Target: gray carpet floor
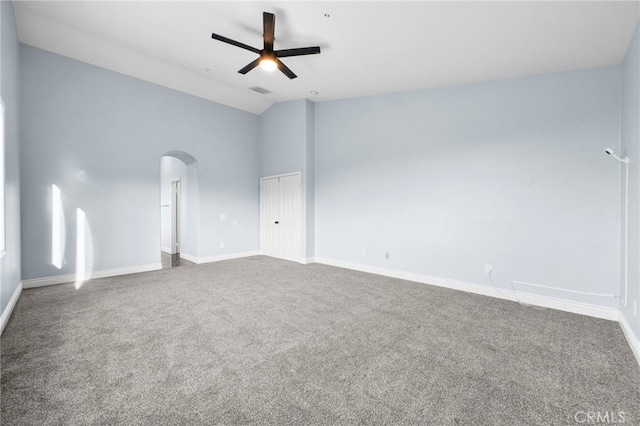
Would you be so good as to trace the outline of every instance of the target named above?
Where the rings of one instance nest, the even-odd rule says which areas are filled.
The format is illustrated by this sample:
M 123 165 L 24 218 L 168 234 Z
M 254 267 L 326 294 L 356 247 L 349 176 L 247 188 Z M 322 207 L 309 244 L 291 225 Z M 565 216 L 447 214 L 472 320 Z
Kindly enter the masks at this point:
M 527 308 L 516 303 L 321 265 L 305 265 L 260 256 L 201 265 L 189 265 L 148 273 L 93 280 L 76 291 L 72 284 L 24 290 L 1 339 L 1 425 L 113 425 L 284 424 L 556 425 L 577 424 L 576 412 L 624 412 L 626 424 L 640 424 L 640 370 L 617 323 L 558 311 Z

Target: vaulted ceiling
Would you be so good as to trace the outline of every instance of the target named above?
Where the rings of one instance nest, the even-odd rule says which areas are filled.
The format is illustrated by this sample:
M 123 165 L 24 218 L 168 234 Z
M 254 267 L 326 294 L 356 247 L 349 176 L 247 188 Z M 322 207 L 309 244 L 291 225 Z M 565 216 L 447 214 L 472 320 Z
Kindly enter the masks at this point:
M 619 64 L 623 59 L 640 14 L 639 2 L 563 2 L 559 1 L 465 2 L 268 2 L 99 1 L 14 1 L 19 41 L 26 44 L 253 113 L 260 113 L 276 102 L 306 98 L 319 101 L 445 86 Z M 244 76 L 236 72 L 257 57 L 254 53 L 211 39 L 213 32 L 262 49 L 262 14 L 265 10 L 276 15 L 275 49 L 283 49 L 318 45 L 323 50 L 320 55 L 284 58 L 283 62 L 299 76 L 291 81 L 278 71 L 269 73 L 257 67 Z M 260 94 L 248 88 L 258 86 L 273 93 Z

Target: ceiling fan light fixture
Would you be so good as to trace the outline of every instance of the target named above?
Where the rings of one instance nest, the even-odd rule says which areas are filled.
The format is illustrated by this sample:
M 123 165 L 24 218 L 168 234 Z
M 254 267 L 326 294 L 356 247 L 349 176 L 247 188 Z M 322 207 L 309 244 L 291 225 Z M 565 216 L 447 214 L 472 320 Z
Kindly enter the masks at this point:
M 277 69 L 277 64 L 274 59 L 269 58 L 265 58 L 260 60 L 260 67 L 264 70 L 270 72 L 271 72 Z
M 319 46 L 278 50 L 274 50 L 275 30 L 275 15 L 264 11 L 263 16 L 263 49 L 259 49 L 214 33 L 210 36 L 216 40 L 250 51 L 260 56 L 237 72 L 241 74 L 246 74 L 253 69 L 259 66 L 267 71 L 273 71 L 277 68 L 290 79 L 297 78 L 296 74 L 287 67 L 279 58 L 318 54 L 322 52 Z

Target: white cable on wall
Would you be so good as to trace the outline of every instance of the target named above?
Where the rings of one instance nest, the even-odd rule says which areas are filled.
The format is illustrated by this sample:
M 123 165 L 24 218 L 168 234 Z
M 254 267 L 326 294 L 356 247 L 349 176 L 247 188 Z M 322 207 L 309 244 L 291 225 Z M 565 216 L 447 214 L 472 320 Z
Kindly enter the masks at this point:
M 515 290 L 513 286 L 513 281 L 511 281 L 511 289 L 513 294 L 513 298 L 522 306 L 527 307 L 533 307 L 531 308 L 542 310 L 548 308 L 529 304 L 523 302 L 519 299 Z M 500 290 L 498 288 L 495 284 L 492 279 L 491 271 L 488 272 L 488 277 L 490 282 L 495 290 L 497 291 L 508 299 L 510 298 L 506 295 Z
M 617 296 L 613 294 L 598 293 L 592 292 L 587 292 L 562 288 L 531 283 L 520 281 L 512 281 L 512 285 L 517 284 L 542 288 L 554 290 L 561 291 L 590 296 L 616 298 Z
M 517 292 L 514 287 L 514 284 L 522 285 L 553 290 L 560 291 L 589 296 L 615 298 L 619 297 L 613 294 L 589 292 L 567 289 L 556 287 L 525 282 L 513 280 L 510 283 L 513 298 L 522 306 L 535 308 L 536 309 L 546 309 L 546 307 L 542 307 L 526 303 L 520 300 Z M 495 290 L 502 294 L 505 298 L 509 299 L 510 297 L 501 291 L 495 284 L 492 279 L 491 270 L 488 274 L 489 280 Z
M 621 158 L 610 148 L 605 149 L 605 153 L 609 155 L 621 163 L 625 164 L 625 215 L 624 238 L 624 298 L 620 298 L 623 306 L 627 308 L 628 286 L 628 226 L 629 204 L 629 166 L 630 160 L 628 156 Z
M 622 303 L 624 307 L 627 307 L 628 285 L 628 236 L 629 232 L 628 227 L 629 205 L 629 161 L 627 156 L 626 158 L 626 162 L 624 161 L 626 173 L 625 190 L 625 217 L 624 240 L 624 299 L 622 299 Z

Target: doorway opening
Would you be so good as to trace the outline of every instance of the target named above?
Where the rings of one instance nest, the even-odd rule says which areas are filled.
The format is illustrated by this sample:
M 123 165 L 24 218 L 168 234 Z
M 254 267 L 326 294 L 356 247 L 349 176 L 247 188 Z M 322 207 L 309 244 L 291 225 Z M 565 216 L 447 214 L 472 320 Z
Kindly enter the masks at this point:
M 187 264 L 198 263 L 199 247 L 199 198 L 198 163 L 192 155 L 182 151 L 170 151 L 161 156 L 160 160 L 161 238 L 161 259 L 163 269 Z

